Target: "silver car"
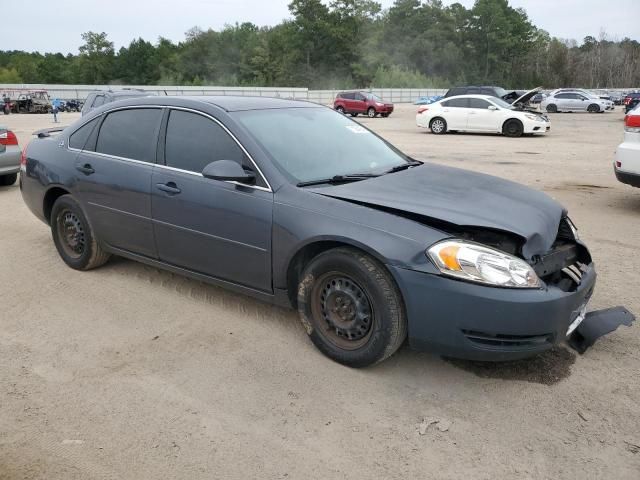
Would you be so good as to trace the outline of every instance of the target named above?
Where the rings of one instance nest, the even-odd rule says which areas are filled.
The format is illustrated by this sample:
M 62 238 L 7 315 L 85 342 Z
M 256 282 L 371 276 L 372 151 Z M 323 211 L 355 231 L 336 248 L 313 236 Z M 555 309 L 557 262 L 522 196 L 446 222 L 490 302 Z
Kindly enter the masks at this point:
M 586 111 L 592 113 L 602 112 L 613 108 L 611 101 L 602 99 L 579 92 L 575 91 L 559 91 L 550 95 L 541 101 L 541 108 L 550 113 L 561 112 L 573 112 Z
M 18 143 L 18 140 L 15 134 L 4 126 L 0 125 L 0 186 L 4 186 L 13 185 L 17 179 L 17 174 L 20 168 L 21 149 Z

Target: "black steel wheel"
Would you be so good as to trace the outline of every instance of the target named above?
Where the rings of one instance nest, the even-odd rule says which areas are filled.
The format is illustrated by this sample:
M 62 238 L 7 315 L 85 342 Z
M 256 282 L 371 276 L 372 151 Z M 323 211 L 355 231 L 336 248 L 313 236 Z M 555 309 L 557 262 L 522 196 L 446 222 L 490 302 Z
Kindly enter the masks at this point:
M 342 364 L 353 367 L 362 367 L 374 364 L 387 358 L 399 348 L 406 336 L 406 319 L 401 295 L 393 279 L 385 267 L 376 260 L 360 251 L 346 247 L 340 247 L 322 253 L 313 259 L 304 270 L 298 288 L 298 309 L 301 321 L 312 341 L 325 355 Z
M 79 270 L 87 270 L 98 267 L 106 262 L 110 255 L 103 250 L 98 243 L 84 214 L 78 203 L 69 195 L 63 195 L 57 199 L 53 206 L 50 221 L 51 230 L 54 242 L 59 254 L 65 263 L 72 268 Z

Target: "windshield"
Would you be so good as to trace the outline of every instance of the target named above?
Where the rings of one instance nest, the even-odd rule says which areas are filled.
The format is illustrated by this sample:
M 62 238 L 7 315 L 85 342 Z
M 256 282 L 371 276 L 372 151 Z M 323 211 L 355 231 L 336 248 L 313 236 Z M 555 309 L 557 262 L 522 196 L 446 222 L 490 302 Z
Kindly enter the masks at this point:
M 362 174 L 381 174 L 393 167 L 409 162 L 408 158 L 367 129 L 345 116 L 323 107 L 318 108 L 295 108 L 245 111 L 234 113 L 235 117 L 265 149 L 281 172 L 295 183 L 331 178 L 337 175 Z
M 495 97 L 490 99 L 491 102 L 500 107 L 506 109 L 513 109 L 514 107 L 510 104 L 499 98 Z
M 369 99 L 380 103 L 383 103 L 383 100 L 379 97 L 376 95 L 369 93 L 371 94 L 368 94 Z

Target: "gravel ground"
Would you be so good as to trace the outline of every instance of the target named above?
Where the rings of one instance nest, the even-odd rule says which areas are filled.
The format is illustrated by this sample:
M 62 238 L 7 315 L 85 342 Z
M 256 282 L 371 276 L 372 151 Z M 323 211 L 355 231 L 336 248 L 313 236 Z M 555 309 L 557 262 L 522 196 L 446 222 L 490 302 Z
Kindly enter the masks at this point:
M 404 348 L 387 362 L 365 370 L 351 370 L 327 360 L 310 344 L 294 313 L 120 258 L 97 270 L 81 274 L 66 267 L 57 255 L 48 229 L 24 207 L 17 185 L 0 191 L 0 479 L 315 478 L 634 479 L 640 478 L 640 326 L 623 327 L 599 341 L 581 357 L 563 346 L 533 360 L 490 365 L 448 360 Z M 548 137 L 511 139 L 493 135 L 432 135 L 415 127 L 413 106 L 400 106 L 389 119 L 360 120 L 415 158 L 498 175 L 542 190 L 564 203 L 591 249 L 600 274 L 591 309 L 622 305 L 639 314 L 640 258 L 636 253 L 640 238 L 640 191 L 616 182 L 611 167 L 614 150 L 623 134 L 622 114 L 555 114 Z M 51 115 L 13 115 L 0 118 L 25 143 L 31 131 L 52 125 Z M 78 114 L 60 114 L 63 124 Z

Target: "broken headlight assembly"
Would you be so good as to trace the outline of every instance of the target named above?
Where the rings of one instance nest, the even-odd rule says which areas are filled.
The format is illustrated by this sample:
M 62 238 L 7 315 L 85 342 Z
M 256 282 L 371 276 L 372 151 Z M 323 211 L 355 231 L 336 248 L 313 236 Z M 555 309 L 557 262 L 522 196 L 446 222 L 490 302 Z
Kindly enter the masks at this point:
M 512 288 L 541 288 L 541 281 L 531 266 L 521 259 L 498 250 L 475 243 L 462 240 L 446 240 L 435 244 L 426 251 L 427 255 L 444 275 L 460 279 L 492 286 Z

